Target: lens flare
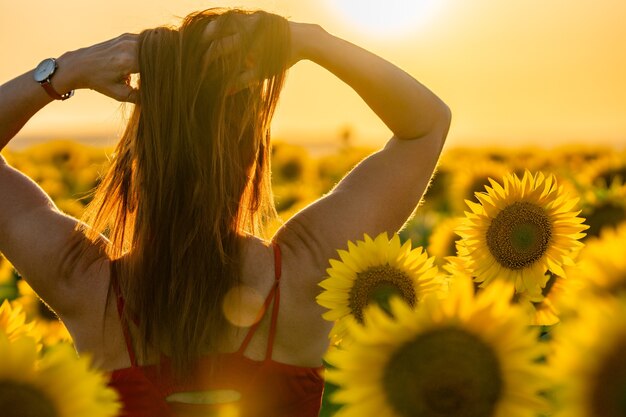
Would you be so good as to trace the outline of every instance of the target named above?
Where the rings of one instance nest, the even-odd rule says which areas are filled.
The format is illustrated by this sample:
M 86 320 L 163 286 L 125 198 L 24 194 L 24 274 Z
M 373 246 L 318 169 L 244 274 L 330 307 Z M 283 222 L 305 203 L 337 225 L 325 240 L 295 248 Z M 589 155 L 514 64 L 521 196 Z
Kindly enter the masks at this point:
M 223 313 L 227 320 L 233 325 L 239 327 L 248 327 L 253 325 L 262 315 L 261 309 L 263 308 L 264 299 L 256 290 L 248 286 L 243 285 L 239 285 L 228 291 L 223 300 Z

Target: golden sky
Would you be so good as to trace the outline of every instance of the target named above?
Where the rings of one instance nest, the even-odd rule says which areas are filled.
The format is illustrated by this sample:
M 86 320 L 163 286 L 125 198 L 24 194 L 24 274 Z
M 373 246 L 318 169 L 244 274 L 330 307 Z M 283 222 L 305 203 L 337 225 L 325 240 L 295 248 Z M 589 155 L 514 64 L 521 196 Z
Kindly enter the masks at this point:
M 236 6 L 265 9 L 300 21 L 319 23 L 329 31 L 378 54 L 400 66 L 438 94 L 452 108 L 453 120 L 448 143 L 454 145 L 500 144 L 505 145 L 556 145 L 573 142 L 626 144 L 626 3 L 622 0 L 283 0 L 200 1 L 196 0 L 62 0 L 55 2 L 40 0 L 23 1 L 0 0 L 0 82 L 4 82 L 34 67 L 40 60 L 114 37 L 123 32 L 135 32 L 165 23 L 173 23 L 191 11 L 218 6 Z M 327 143 L 338 140 L 342 128 L 351 127 L 356 142 L 382 145 L 390 134 L 352 90 L 319 67 L 307 62 L 300 63 L 291 70 L 273 126 L 275 136 L 294 142 Z M 79 91 L 70 101 L 54 103 L 39 113 L 15 140 L 15 146 L 35 138 L 97 138 L 112 142 L 121 129 L 120 106 L 115 101 L 88 91 Z

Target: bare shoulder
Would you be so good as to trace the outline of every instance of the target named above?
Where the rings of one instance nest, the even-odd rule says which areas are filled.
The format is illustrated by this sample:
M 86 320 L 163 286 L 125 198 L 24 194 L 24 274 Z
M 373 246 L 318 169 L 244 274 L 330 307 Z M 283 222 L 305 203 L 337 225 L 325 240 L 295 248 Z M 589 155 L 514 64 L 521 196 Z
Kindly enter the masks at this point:
M 270 290 L 273 280 L 273 258 L 271 244 L 261 238 L 251 235 L 245 235 L 241 240 L 241 274 L 242 284 L 264 293 Z
M 125 346 L 124 338 L 117 309 L 117 297 L 110 284 L 111 268 L 111 263 L 108 258 L 104 257 L 90 263 L 86 268 L 81 271 L 81 276 L 73 279 L 74 283 L 71 288 L 71 296 L 75 301 L 75 308 L 71 310 L 71 314 L 60 314 L 61 319 L 67 327 L 80 354 L 88 353 L 99 368 L 107 370 L 122 368 L 130 365 Z
M 297 223 L 292 223 L 288 230 L 284 228 L 277 238 L 277 242 L 281 249 L 282 255 L 282 267 L 280 313 L 277 334 L 278 348 L 289 352 L 292 357 L 292 361 L 303 366 L 321 366 L 321 360 L 328 346 L 328 335 L 332 325 L 321 317 L 325 310 L 317 304 L 316 297 L 322 289 L 317 284 L 323 280 L 328 260 L 318 261 L 318 255 L 313 244 L 308 243 L 305 235 L 306 231 L 299 229 Z

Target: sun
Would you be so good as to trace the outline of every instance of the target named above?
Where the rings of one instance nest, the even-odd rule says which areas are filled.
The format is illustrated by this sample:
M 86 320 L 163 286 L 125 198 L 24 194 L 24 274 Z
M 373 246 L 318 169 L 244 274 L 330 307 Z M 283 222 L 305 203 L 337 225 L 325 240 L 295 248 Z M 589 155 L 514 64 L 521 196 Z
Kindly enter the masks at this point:
M 333 10 L 337 11 L 346 21 L 360 31 L 370 34 L 385 35 L 397 35 L 412 32 L 423 26 L 433 14 L 438 4 L 436 0 L 326 0 L 327 5 Z

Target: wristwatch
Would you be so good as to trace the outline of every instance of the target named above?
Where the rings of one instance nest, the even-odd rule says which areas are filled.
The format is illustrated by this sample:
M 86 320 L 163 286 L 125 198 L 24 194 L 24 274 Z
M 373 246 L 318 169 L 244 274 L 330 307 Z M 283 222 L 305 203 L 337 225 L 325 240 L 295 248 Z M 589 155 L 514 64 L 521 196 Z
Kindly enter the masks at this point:
M 74 95 L 74 89 L 64 94 L 59 94 L 53 87 L 50 81 L 55 72 L 58 67 L 57 61 L 53 58 L 46 58 L 36 68 L 33 75 L 36 82 L 39 82 L 49 96 L 56 100 L 66 100 Z

